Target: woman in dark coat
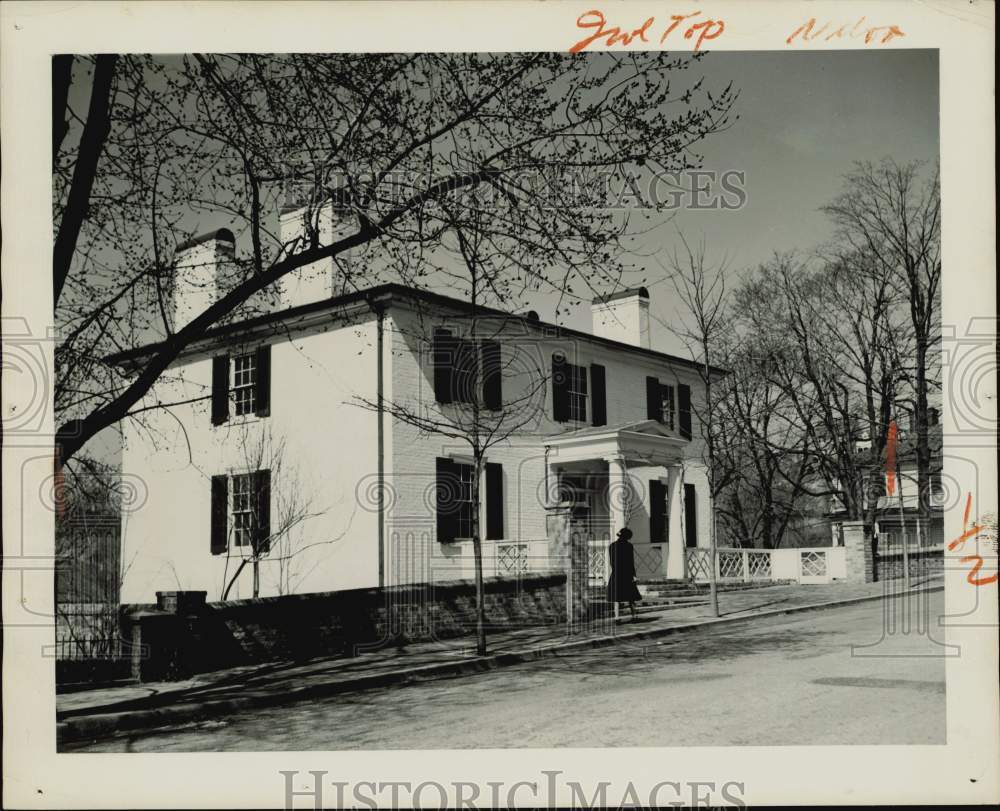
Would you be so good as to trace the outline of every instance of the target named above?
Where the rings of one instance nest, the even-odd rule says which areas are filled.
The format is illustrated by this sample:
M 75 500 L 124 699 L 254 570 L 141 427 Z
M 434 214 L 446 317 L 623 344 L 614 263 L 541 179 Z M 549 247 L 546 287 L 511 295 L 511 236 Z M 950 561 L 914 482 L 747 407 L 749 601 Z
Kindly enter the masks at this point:
M 636 585 L 636 576 L 634 556 L 634 549 L 630 541 L 633 534 L 627 527 L 621 529 L 618 533 L 616 541 L 609 546 L 609 555 L 611 572 L 607 588 L 608 602 L 611 604 L 628 602 L 633 622 L 637 615 L 635 602 L 641 599 L 641 595 Z

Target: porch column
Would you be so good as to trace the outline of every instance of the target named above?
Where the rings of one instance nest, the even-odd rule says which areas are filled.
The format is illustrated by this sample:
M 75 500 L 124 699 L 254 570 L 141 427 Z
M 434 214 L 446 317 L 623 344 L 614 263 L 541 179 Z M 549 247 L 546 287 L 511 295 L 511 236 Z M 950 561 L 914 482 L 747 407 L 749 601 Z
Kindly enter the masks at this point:
M 615 455 L 606 458 L 609 473 L 608 486 L 610 517 L 611 541 L 615 540 L 619 531 L 626 527 L 631 510 L 632 494 L 625 460 L 622 455 Z
M 686 562 L 685 541 L 683 519 L 683 479 L 681 465 L 672 465 L 667 468 L 668 478 L 668 538 L 669 538 L 666 575 L 670 579 L 686 579 Z

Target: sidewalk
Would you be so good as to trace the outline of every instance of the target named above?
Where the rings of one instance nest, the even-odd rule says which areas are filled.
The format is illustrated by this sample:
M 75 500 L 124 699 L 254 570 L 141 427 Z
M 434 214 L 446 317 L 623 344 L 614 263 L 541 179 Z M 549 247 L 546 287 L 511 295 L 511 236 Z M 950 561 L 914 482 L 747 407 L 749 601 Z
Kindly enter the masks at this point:
M 570 637 L 562 625 L 490 631 L 488 637 L 489 655 L 476 657 L 472 637 L 414 643 L 364 652 L 353 658 L 325 658 L 293 663 L 267 663 L 202 674 L 183 681 L 136 684 L 66 693 L 57 695 L 57 735 L 59 742 L 105 737 L 117 732 L 171 725 L 233 712 L 247 707 L 271 705 L 429 679 L 452 677 L 593 647 L 646 640 L 707 627 L 897 596 L 902 587 L 894 580 L 886 584 L 778 585 L 719 594 L 720 618 L 713 618 L 707 605 L 699 603 L 647 608 L 634 623 L 625 619 L 605 623 Z M 914 584 L 916 590 L 941 590 L 941 576 Z

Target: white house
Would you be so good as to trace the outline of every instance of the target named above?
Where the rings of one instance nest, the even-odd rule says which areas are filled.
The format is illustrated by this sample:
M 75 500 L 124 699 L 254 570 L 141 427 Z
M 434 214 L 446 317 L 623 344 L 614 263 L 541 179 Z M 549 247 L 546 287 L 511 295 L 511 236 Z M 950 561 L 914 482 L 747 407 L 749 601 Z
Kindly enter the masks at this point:
M 469 419 L 466 360 L 481 362 L 486 424 L 500 428 L 501 441 L 486 451 L 481 520 L 486 576 L 549 567 L 546 513 L 556 504 L 569 502 L 576 520 L 592 533 L 599 560 L 610 534 L 626 523 L 631 529 L 641 576 L 683 578 L 688 547 L 707 547 L 711 520 L 697 415 L 701 385 L 696 364 L 649 347 L 649 298 L 643 287 L 595 301 L 593 334 L 545 323 L 534 315 L 478 310 L 473 343 L 467 302 L 391 284 L 331 297 L 314 278 L 334 275 L 311 266 L 285 289 L 308 290 L 309 302 L 290 296 L 273 312 L 216 326 L 182 353 L 151 391 L 147 404 L 162 403 L 126 428 L 123 470 L 146 481 L 148 500 L 123 519 L 123 602 L 150 602 L 157 590 L 198 589 L 214 599 L 252 596 L 252 565 L 239 566 L 259 543 L 270 547 L 259 566 L 260 596 L 453 579 L 472 576 L 470 448 L 459 435 L 448 436 L 390 414 L 387 404 L 404 407 L 422 420 L 450 425 Z M 176 290 L 214 296 L 212 257 L 227 258 L 232 235 L 223 230 L 187 247 L 199 251 L 195 280 L 178 280 Z M 142 360 L 152 347 L 141 347 L 113 358 L 126 367 Z M 187 298 L 177 296 L 174 319 L 183 322 Z

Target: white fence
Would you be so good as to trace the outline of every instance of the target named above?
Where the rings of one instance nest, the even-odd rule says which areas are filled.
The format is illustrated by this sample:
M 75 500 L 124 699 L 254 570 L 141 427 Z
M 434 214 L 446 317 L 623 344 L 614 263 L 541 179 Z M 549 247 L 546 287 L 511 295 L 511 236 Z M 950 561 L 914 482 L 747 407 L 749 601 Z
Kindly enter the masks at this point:
M 846 578 L 846 560 L 844 547 L 794 548 L 772 550 L 721 548 L 716 551 L 716 579 L 722 583 L 790 581 L 802 583 L 824 583 Z M 525 574 L 562 570 L 565 561 L 550 559 L 547 539 L 523 541 L 507 540 L 482 542 L 484 576 L 513 577 Z M 661 578 L 666 576 L 667 545 L 635 545 L 637 576 L 647 578 Z M 588 572 L 591 585 L 606 584 L 610 571 L 608 556 L 609 540 L 589 538 L 588 543 Z M 686 578 L 698 582 L 707 582 L 709 578 L 709 549 L 698 547 L 685 550 Z M 439 572 L 438 579 L 474 577 L 474 560 L 471 542 L 460 542 L 460 548 L 448 567 L 446 578 Z
M 793 581 L 801 583 L 825 583 L 846 577 L 846 557 L 844 547 L 828 547 L 824 548 L 795 548 L 770 550 L 721 548 L 716 551 L 716 577 L 718 582 L 747 582 Z M 709 579 L 710 550 L 703 548 L 691 548 L 686 550 L 686 570 L 688 579 L 706 583 Z
M 562 566 L 561 562 L 554 563 L 549 560 L 548 539 L 542 539 L 522 541 L 508 540 L 482 540 L 483 576 L 509 578 L 531 573 L 543 573 Z M 438 562 L 435 573 L 436 579 L 449 579 L 456 578 L 471 579 L 475 576 L 474 553 L 472 541 L 462 541 L 455 545 L 457 554 L 453 555 L 446 566 Z

